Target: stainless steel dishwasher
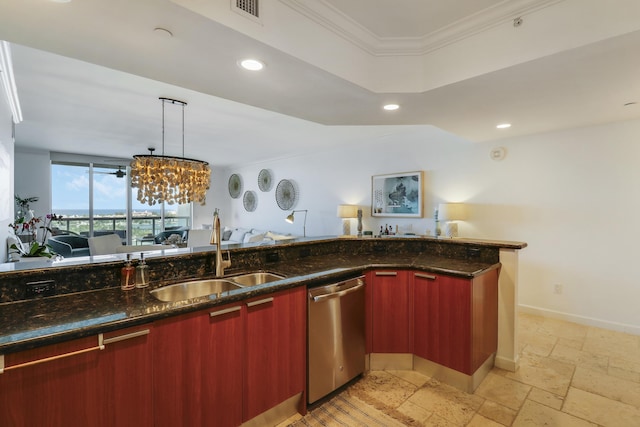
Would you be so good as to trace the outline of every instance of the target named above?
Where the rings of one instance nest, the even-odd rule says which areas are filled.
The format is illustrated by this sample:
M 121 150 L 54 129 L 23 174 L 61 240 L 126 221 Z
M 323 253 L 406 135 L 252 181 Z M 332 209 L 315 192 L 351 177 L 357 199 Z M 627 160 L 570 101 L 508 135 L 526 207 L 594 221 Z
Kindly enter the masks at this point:
M 307 400 L 312 404 L 365 371 L 365 313 L 364 276 L 330 285 L 308 289 L 308 365 L 307 369 L 308 387 Z

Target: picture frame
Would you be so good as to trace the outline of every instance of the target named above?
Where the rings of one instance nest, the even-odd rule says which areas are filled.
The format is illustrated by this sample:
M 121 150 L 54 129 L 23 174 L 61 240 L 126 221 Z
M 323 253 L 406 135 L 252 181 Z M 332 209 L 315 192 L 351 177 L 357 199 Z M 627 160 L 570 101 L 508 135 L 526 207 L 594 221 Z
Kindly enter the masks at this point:
M 371 213 L 372 217 L 394 217 L 421 218 L 423 215 L 423 182 L 424 180 L 422 171 L 414 171 L 393 174 L 381 175 L 376 175 L 372 176 L 372 186 Z

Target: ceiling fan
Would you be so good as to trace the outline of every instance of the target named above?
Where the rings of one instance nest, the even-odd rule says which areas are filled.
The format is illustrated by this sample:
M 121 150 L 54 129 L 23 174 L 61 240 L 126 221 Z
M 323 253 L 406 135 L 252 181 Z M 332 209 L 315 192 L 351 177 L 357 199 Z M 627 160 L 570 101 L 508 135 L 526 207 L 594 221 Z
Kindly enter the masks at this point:
M 118 166 L 118 170 L 113 172 L 93 172 L 96 174 L 106 174 L 115 175 L 117 179 L 118 178 L 122 178 L 126 176 L 126 172 L 122 170 L 122 166 Z

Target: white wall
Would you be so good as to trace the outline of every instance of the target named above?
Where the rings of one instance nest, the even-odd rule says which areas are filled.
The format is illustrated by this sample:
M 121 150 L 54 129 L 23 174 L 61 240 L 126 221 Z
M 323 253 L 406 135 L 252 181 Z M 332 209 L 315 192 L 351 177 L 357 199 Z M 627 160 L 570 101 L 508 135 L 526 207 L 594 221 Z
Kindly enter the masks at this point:
M 15 183 L 14 192 L 22 198 L 31 197 L 38 197 L 38 201 L 30 204 L 30 208 L 34 211 L 35 215 L 43 218 L 51 212 L 51 167 L 50 154 L 48 151 L 28 149 L 17 147 L 15 150 L 15 169 L 14 173 Z
M 9 229 L 8 225 L 13 222 L 14 216 L 14 176 L 13 172 L 14 144 L 12 133 L 12 116 L 5 97 L 4 89 L 0 85 L 0 262 L 4 262 L 7 258 L 7 249 L 6 240 L 9 234 Z
M 640 272 L 632 268 L 636 260 L 635 239 L 640 233 L 632 215 L 640 209 L 640 169 L 636 166 L 640 153 L 640 120 L 477 144 L 465 142 L 453 136 L 429 127 L 408 127 L 404 133 L 373 141 L 352 142 L 338 150 L 260 164 L 244 165 L 229 169 L 219 183 L 224 190 L 212 203 L 230 203 L 230 215 L 221 215 L 223 225 L 261 228 L 301 234 L 302 223 L 287 224 L 283 221 L 287 213 L 277 207 L 274 196 L 275 188 L 266 194 L 257 188 L 257 174 L 263 167 L 273 171 L 275 184 L 284 177 L 298 182 L 300 196 L 296 209 L 308 209 L 307 235 L 341 234 L 342 228 L 335 209 L 339 203 L 361 204 L 369 215 L 371 175 L 420 170 L 425 171 L 425 218 L 415 221 L 365 217 L 365 229 L 378 230 L 381 223 L 398 224 L 420 234 L 433 227 L 432 210 L 441 201 L 470 202 L 470 218 L 459 225 L 461 237 L 524 241 L 530 246 L 520 252 L 520 304 L 522 308 L 587 324 L 591 324 L 640 334 L 640 286 Z M 244 189 L 257 191 L 259 208 L 253 213 L 244 212 L 241 199 L 232 200 L 225 190 L 230 173 L 240 173 L 244 180 Z M 499 145 L 507 148 L 507 157 L 501 161 L 490 160 L 489 151 Z M 562 285 L 562 294 L 553 293 L 555 283 Z

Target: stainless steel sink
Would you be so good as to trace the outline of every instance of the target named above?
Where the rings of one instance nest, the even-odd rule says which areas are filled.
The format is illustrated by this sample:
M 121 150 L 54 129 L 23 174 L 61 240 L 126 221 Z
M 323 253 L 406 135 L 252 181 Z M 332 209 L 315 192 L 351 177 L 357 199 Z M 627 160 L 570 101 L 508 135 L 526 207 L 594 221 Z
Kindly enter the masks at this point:
M 229 277 L 228 280 L 243 287 L 255 286 L 261 284 L 268 283 L 284 279 L 284 277 L 279 275 L 267 272 L 257 272 L 255 273 L 250 273 L 237 276 Z
M 242 288 L 241 286 L 224 279 L 207 279 L 175 284 L 155 289 L 149 293 L 161 301 L 170 302 L 211 295 L 215 295 L 220 296 L 226 292 Z

